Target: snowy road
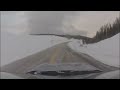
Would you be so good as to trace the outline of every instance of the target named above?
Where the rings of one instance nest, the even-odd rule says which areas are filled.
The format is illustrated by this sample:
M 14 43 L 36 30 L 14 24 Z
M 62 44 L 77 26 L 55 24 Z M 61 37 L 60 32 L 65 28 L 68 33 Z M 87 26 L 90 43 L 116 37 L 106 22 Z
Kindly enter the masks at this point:
M 26 74 L 30 71 L 35 70 L 33 71 L 38 70 L 39 72 L 41 71 L 45 71 L 46 69 L 50 71 L 59 71 L 63 70 L 76 71 L 82 72 L 80 71 L 96 71 L 96 70 L 100 71 L 100 72 L 88 74 L 83 75 L 83 74 L 75 76 L 69 77 L 65 77 L 63 78 L 68 78 L 72 79 L 75 78 L 77 79 L 94 78 L 99 75 L 106 72 L 117 70 L 119 68 L 112 67 L 104 64 L 85 54 L 79 53 L 74 52 L 74 51 L 67 46 L 68 42 L 60 44 L 59 44 L 47 49 L 43 51 L 27 57 L 12 63 L 3 67 L 2 70 L 4 72 L 10 73 L 26 78 L 52 78 L 50 77 L 44 77 L 41 75 L 36 75 L 38 76 L 32 75 L 31 75 Z M 45 64 L 49 64 L 45 66 L 43 67 L 39 65 L 43 65 Z M 54 76 L 53 78 L 59 78 Z M 58 77 L 61 79 L 64 77 Z M 59 67 L 58 65 L 59 63 Z M 68 68 L 67 66 L 68 64 Z M 75 63 L 77 64 L 74 64 Z M 49 66 L 50 65 L 52 66 Z M 65 66 L 62 66 L 63 65 Z

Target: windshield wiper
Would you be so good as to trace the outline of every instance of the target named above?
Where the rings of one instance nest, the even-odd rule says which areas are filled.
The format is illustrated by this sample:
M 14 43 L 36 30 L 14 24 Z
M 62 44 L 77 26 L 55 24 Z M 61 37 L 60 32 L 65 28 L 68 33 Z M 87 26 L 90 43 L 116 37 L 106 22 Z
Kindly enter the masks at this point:
M 30 74 L 34 75 L 38 75 L 51 76 L 72 76 L 83 75 L 95 73 L 99 73 L 103 71 L 98 70 L 88 71 L 78 71 L 66 70 L 62 70 L 60 71 L 43 71 L 39 72 L 35 71 L 27 72 Z

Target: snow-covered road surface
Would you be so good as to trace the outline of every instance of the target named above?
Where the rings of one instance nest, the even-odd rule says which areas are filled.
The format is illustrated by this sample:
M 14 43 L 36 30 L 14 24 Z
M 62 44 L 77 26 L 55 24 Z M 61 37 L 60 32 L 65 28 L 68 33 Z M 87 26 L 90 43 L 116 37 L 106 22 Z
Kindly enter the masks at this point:
M 2 66 L 2 71 L 14 74 L 20 75 L 21 77 L 28 78 L 36 78 L 36 76 L 30 75 L 28 75 L 28 72 L 33 71 L 59 71 L 63 70 L 78 71 L 82 72 L 83 71 L 92 71 L 96 70 L 104 72 L 104 73 L 107 72 L 115 70 L 119 69 L 118 68 L 112 67 L 104 64 L 87 55 L 81 53 L 81 54 L 76 53 L 67 46 L 68 42 L 60 44 L 59 44 L 47 49 L 43 51 L 29 56 L 22 59 L 9 64 L 3 67 Z M 97 73 L 93 73 L 84 75 L 80 75 L 73 77 L 58 77 L 61 78 L 69 78 L 73 79 L 74 78 L 79 79 L 92 78 L 90 77 L 94 78 L 99 74 L 101 74 L 101 72 Z M 52 78 L 44 76 L 42 77 L 37 75 L 37 78 Z M 44 64 L 46 65 L 42 68 L 40 68 L 42 64 L 43 66 Z M 59 78 L 57 77 L 51 77 L 54 78 Z M 78 64 L 73 64 L 76 63 Z

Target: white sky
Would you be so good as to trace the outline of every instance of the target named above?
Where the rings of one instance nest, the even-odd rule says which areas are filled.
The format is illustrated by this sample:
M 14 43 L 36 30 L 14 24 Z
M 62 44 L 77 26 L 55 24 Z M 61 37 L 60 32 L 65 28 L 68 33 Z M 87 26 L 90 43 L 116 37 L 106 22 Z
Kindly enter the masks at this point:
M 115 19 L 115 18 L 119 16 L 119 12 L 117 11 L 35 11 L 31 12 L 15 11 L 8 11 L 4 12 L 1 12 L 1 24 L 2 30 L 5 30 L 11 33 L 18 34 L 28 34 L 28 32 L 31 33 L 64 33 L 75 34 L 86 35 L 91 37 L 94 36 L 95 32 L 98 31 L 101 26 L 107 23 L 112 23 Z

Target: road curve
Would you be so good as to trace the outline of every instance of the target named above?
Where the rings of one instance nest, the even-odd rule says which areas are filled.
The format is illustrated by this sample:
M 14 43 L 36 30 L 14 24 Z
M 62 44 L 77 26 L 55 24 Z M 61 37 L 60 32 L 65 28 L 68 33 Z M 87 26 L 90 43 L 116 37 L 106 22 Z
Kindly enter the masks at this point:
M 57 65 L 58 64 L 67 64 L 74 63 L 89 65 L 89 68 L 98 69 L 102 71 L 102 73 L 98 73 L 91 76 L 83 77 L 83 79 L 88 78 L 86 79 L 93 78 L 94 78 L 99 75 L 106 72 L 117 70 L 118 68 L 106 65 L 96 60 L 92 57 L 88 55 L 82 53 L 78 53 L 74 52 L 71 48 L 69 48 L 67 44 L 69 43 L 67 42 L 65 43 L 59 44 L 45 50 L 41 52 L 39 52 L 33 55 L 28 56 L 24 58 L 9 64 L 2 67 L 2 72 L 5 72 L 15 74 L 25 78 L 31 78 L 29 79 L 36 78 L 36 77 L 30 75 L 26 75 L 27 72 L 34 69 L 35 67 L 40 65 L 43 64 Z M 85 68 L 80 68 L 83 69 Z

